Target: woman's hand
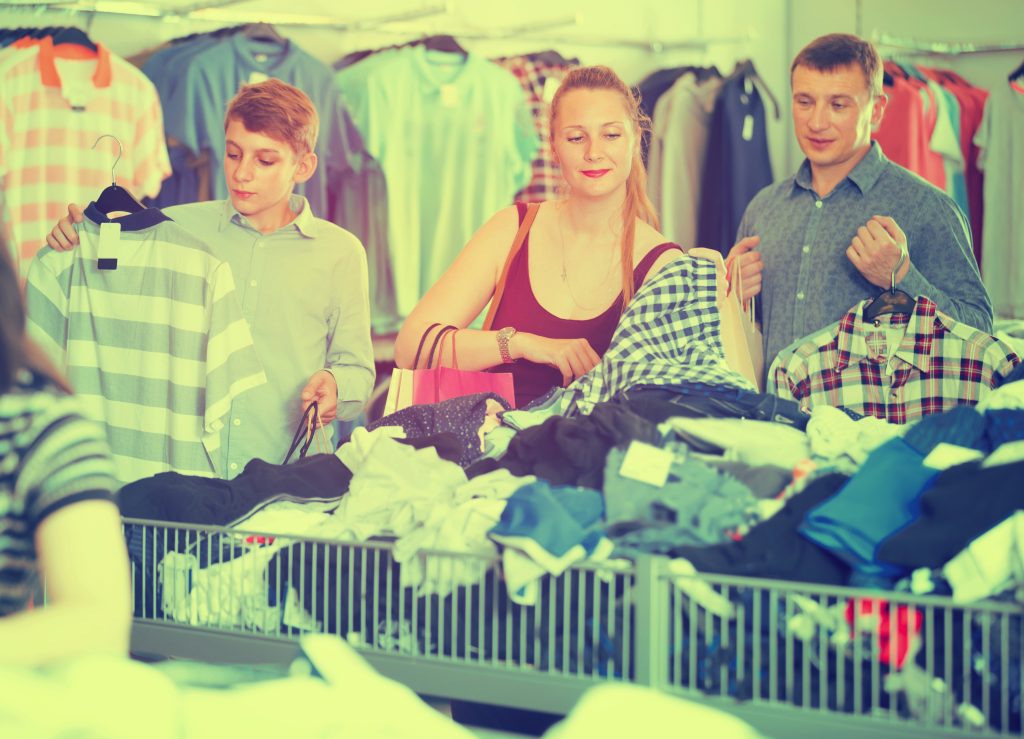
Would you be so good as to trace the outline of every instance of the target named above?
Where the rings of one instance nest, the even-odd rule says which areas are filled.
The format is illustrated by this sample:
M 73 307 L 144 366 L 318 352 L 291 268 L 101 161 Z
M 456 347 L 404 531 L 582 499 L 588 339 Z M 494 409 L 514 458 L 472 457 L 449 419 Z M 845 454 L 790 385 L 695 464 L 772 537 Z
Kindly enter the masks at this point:
M 566 386 L 576 379 L 584 375 L 600 363 L 600 358 L 586 339 L 557 339 L 544 337 L 528 333 L 517 333 L 511 339 L 509 345 L 512 355 L 535 363 L 549 365 L 559 370 L 563 378 L 562 387 Z

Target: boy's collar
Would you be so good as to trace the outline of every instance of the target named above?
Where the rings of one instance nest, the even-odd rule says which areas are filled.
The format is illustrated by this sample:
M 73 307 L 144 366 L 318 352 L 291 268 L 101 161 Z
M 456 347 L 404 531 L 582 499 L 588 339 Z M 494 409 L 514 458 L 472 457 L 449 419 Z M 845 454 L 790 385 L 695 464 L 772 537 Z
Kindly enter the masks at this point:
M 289 207 L 297 216 L 288 224 L 278 230 L 287 229 L 293 227 L 302 235 L 307 238 L 316 238 L 318 231 L 316 219 L 312 212 L 307 199 L 303 195 L 293 194 L 289 197 Z M 240 225 L 246 225 L 252 227 L 247 218 L 236 209 L 229 198 L 224 200 L 224 212 L 220 224 L 221 231 L 230 223 L 234 221 Z

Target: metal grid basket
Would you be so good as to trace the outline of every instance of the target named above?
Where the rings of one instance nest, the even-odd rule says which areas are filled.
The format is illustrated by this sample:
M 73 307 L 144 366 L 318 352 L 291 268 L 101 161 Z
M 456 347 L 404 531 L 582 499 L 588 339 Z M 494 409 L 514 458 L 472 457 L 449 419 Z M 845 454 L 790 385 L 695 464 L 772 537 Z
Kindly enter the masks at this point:
M 731 577 L 676 575 L 669 559 L 655 557 L 574 567 L 560 575 L 541 578 L 535 605 L 519 605 L 508 596 L 499 560 L 462 553 L 420 552 L 399 562 L 393 541 L 349 543 L 218 527 L 180 525 L 125 519 L 125 532 L 131 554 L 135 617 L 133 652 L 223 662 L 278 662 L 294 656 L 296 637 L 305 630 L 337 634 L 356 646 L 378 670 L 424 694 L 553 712 L 566 712 L 589 686 L 609 679 L 634 682 L 703 701 L 747 719 L 771 735 L 788 736 L 932 736 L 936 734 L 1021 737 L 1020 666 L 1024 660 L 1024 613 L 1019 604 L 995 602 L 961 605 L 947 599 Z

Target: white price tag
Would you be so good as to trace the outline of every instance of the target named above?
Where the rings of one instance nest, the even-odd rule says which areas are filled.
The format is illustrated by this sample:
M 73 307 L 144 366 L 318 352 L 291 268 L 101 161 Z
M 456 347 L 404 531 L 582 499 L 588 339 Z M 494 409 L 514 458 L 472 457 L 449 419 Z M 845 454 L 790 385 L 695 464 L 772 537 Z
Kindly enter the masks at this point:
M 743 140 L 748 141 L 752 140 L 754 132 L 754 117 L 748 113 L 744 118 L 742 133 Z
M 555 95 L 560 86 L 560 80 L 552 77 L 546 77 L 542 93 L 544 102 L 548 104 L 552 103 Z
M 452 108 L 457 107 L 459 103 L 459 97 L 458 88 L 452 84 L 443 84 L 440 88 L 440 93 L 442 105 L 445 107 Z
M 619 472 L 621 476 L 658 487 L 663 487 L 667 480 L 674 457 L 670 451 L 653 446 L 644 442 L 632 441 L 623 460 Z
M 98 251 L 99 258 L 113 257 L 117 257 L 117 249 L 120 239 L 120 224 L 116 223 L 101 223 L 100 228 Z

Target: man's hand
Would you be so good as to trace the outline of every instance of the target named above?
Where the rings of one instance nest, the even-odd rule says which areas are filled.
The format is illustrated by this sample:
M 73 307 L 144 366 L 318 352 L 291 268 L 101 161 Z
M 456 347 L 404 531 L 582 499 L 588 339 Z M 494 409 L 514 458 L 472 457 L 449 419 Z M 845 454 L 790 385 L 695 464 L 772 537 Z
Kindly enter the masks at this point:
M 60 251 L 69 251 L 80 242 L 73 224 L 80 223 L 84 220 L 84 213 L 82 208 L 75 204 L 68 204 L 68 215 L 60 219 L 47 237 L 47 244 L 55 250 Z
M 334 421 L 336 417 L 338 390 L 335 378 L 331 372 L 325 369 L 316 372 L 309 380 L 301 393 L 301 409 L 304 414 L 311 402 L 317 401 L 320 421 L 325 425 Z
M 742 282 L 742 295 L 744 300 L 754 297 L 760 293 L 762 288 L 762 274 L 764 267 L 763 259 L 759 252 L 754 251 L 759 244 L 759 236 L 750 236 L 742 239 L 733 246 L 725 261 L 731 277 L 730 284 L 735 286 L 737 277 Z M 737 267 L 739 271 L 737 276 Z
M 892 280 L 892 273 L 898 263 L 901 251 L 908 249 L 906 235 L 894 220 L 887 216 L 876 215 L 864 226 L 860 228 L 846 252 L 850 261 L 866 280 L 880 288 L 890 288 Z M 910 269 L 909 253 L 907 258 L 895 278 L 896 283 L 900 282 Z

